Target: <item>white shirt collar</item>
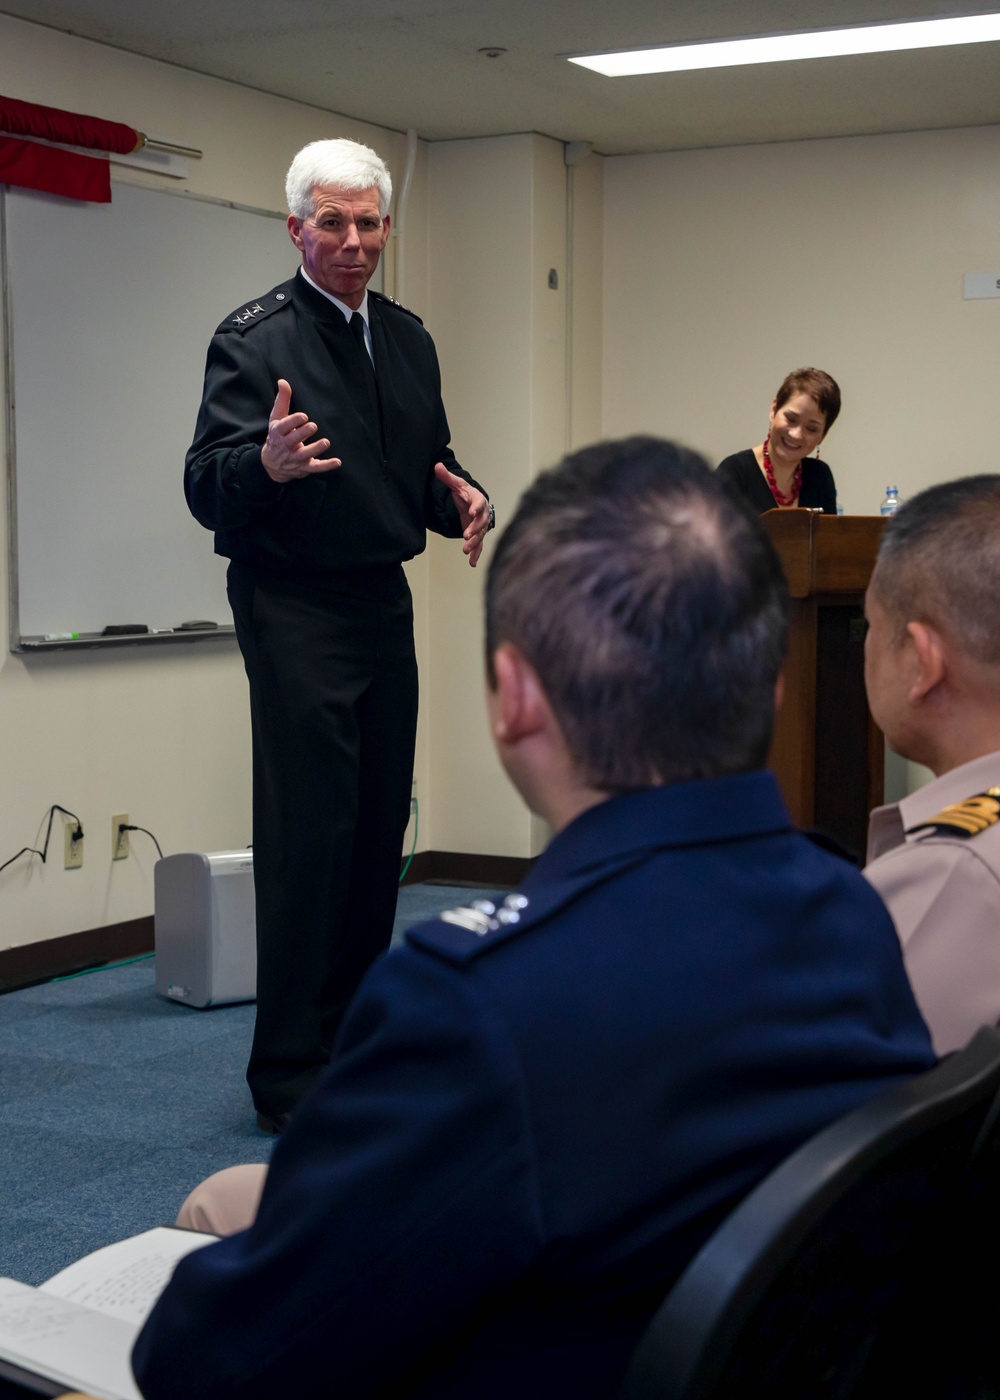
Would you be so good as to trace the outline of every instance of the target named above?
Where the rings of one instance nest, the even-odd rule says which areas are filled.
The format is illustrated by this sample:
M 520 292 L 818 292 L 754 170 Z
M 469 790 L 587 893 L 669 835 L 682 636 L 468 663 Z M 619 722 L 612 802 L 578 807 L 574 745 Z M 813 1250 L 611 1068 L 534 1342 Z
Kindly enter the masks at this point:
M 936 778 L 902 799 L 899 804 L 903 824 L 906 829 L 932 818 L 944 807 L 963 801 L 997 783 L 1000 766 L 1000 750 L 968 761 Z
M 323 296 L 333 303 L 341 311 L 348 323 L 355 311 L 350 307 L 318 285 L 309 275 L 301 265 L 298 270 L 307 283 Z M 368 326 L 368 293 L 366 288 L 361 305 L 356 309 Z
M 928 782 L 896 803 L 884 805 L 873 810 L 870 820 L 867 858 L 868 862 L 903 843 L 906 830 L 930 820 L 946 806 L 966 800 L 1000 781 L 1000 750 L 969 761 Z

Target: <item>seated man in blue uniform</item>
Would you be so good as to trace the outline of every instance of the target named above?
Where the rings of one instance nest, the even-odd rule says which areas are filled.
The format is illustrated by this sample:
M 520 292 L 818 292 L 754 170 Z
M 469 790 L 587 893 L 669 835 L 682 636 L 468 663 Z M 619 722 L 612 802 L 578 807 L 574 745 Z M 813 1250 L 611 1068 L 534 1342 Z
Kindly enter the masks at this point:
M 488 708 L 496 744 L 510 780 L 555 834 L 522 887 L 496 907 L 483 900 L 418 927 L 370 969 L 343 1022 L 330 1066 L 277 1145 L 253 1226 L 183 1259 L 137 1341 L 132 1364 L 149 1400 L 346 1396 L 577 1400 L 613 1395 L 633 1346 L 666 1289 L 731 1206 L 800 1142 L 871 1095 L 930 1066 L 934 1055 L 904 973 L 898 940 L 882 903 L 857 871 L 794 830 L 766 761 L 786 636 L 786 584 L 769 543 L 694 454 L 651 438 L 589 447 L 539 479 L 525 495 L 492 560 L 487 591 Z

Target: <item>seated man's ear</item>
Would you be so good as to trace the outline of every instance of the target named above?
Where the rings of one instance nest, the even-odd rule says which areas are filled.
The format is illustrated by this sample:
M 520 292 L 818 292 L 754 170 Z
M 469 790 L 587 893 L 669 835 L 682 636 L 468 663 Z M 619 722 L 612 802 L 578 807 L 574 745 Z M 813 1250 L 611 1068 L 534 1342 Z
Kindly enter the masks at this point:
M 493 654 L 495 686 L 489 696 L 489 707 L 494 738 L 499 745 L 515 744 L 538 733 L 547 726 L 551 719 L 551 711 L 536 670 L 519 649 L 512 643 L 502 643 Z
M 934 689 L 944 677 L 947 668 L 945 644 L 940 633 L 933 626 L 917 621 L 907 624 L 906 630 L 915 660 L 908 697 L 911 703 L 918 703 Z

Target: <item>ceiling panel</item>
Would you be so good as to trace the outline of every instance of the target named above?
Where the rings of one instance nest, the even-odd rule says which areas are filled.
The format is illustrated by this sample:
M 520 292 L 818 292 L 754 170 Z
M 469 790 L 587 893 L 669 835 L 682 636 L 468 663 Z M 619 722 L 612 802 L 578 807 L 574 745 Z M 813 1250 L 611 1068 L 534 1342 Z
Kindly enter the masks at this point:
M 988 12 L 993 4 L 938 3 L 916 12 L 902 0 L 846 0 L 842 3 L 748 3 L 744 0 L 682 0 L 675 4 L 638 0 L 621 7 L 597 0 L 364 0 L 282 0 L 178 0 L 156 7 L 121 0 L 5 0 L 4 12 L 182 66 L 395 129 L 414 127 L 427 140 L 441 140 L 535 130 L 562 140 L 588 140 L 608 154 L 981 124 L 1000 123 L 1000 44 L 623 79 L 604 78 L 565 62 L 567 53 L 937 15 Z M 487 46 L 507 49 L 495 59 L 478 52 Z

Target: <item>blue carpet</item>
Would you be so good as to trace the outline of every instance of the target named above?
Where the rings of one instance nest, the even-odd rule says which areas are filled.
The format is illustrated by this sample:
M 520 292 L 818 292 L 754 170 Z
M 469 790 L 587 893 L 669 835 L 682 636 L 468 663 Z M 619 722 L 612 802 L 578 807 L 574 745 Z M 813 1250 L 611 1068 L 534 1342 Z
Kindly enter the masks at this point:
M 184 1196 L 209 1173 L 237 1162 L 265 1162 L 274 1140 L 258 1131 L 244 1077 L 255 1011 L 252 1003 L 198 1011 L 161 999 L 154 991 L 154 960 L 150 958 L 0 996 L 0 1274 L 36 1285 L 84 1253 L 158 1224 L 171 1223 Z M 409 925 L 490 892 L 442 886 L 414 885 L 401 889 L 394 942 Z

